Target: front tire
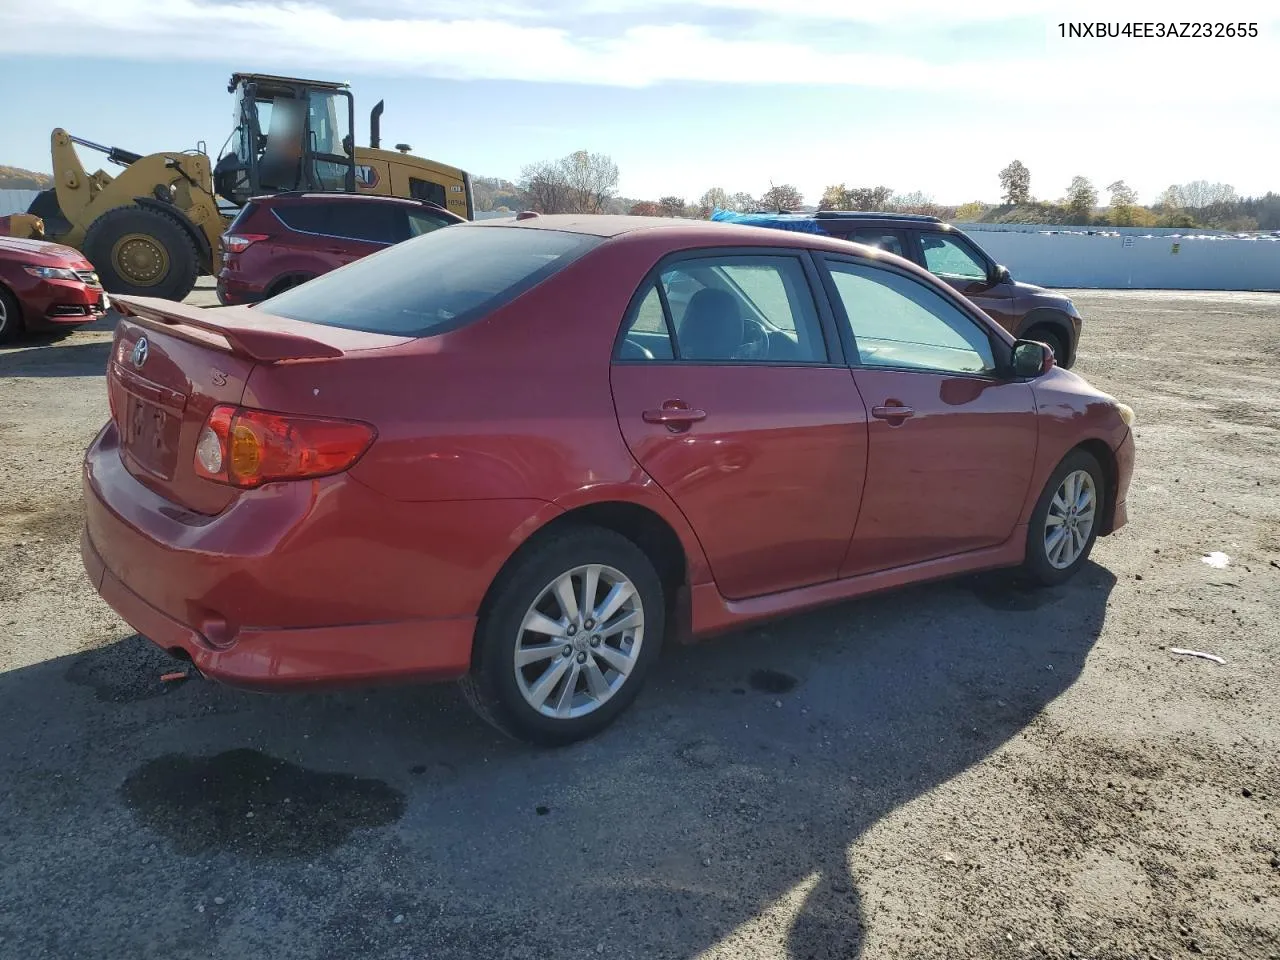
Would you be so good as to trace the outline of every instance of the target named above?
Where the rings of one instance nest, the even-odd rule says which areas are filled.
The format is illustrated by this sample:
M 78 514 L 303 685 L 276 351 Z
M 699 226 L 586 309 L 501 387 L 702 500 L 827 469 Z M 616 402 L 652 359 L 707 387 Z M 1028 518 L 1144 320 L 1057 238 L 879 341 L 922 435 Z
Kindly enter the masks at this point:
M 1061 334 L 1054 330 L 1043 327 L 1028 335 L 1028 339 L 1047 344 L 1054 353 L 1056 365 L 1065 368 L 1069 366 L 1067 351 L 1067 346 Z
M 153 297 L 181 301 L 193 291 L 199 271 L 200 257 L 194 243 L 181 222 L 164 212 L 130 204 L 108 211 L 94 221 L 86 232 L 83 250 L 98 272 L 105 288 L 109 293 Z
M 1077 449 L 1068 454 L 1050 477 L 1032 513 L 1028 528 L 1024 572 L 1035 581 L 1046 586 L 1061 584 L 1074 576 L 1087 561 L 1097 537 L 1104 513 L 1106 492 L 1104 473 L 1096 458 L 1085 450 Z
M 0 344 L 8 344 L 17 339 L 25 329 L 20 305 L 15 296 L 4 287 L 0 285 Z
M 564 745 L 596 735 L 616 719 L 634 700 L 661 647 L 667 610 L 663 585 L 647 555 L 630 540 L 610 530 L 584 527 L 557 533 L 518 556 L 492 592 L 487 608 L 482 611 L 476 634 L 477 660 L 470 675 L 460 685 L 479 715 L 507 735 L 541 745 Z

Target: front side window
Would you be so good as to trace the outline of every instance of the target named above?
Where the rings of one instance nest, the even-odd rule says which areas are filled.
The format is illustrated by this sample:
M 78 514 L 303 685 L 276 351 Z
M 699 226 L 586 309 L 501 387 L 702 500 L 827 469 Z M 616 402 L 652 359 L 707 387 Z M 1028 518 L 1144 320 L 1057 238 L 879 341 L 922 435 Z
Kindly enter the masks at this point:
M 936 275 L 951 278 L 982 281 L 987 279 L 987 264 L 963 242 L 941 233 L 922 233 L 920 237 L 926 268 Z
M 980 326 L 938 292 L 907 276 L 883 268 L 828 261 L 832 279 L 856 346 L 860 365 L 967 374 L 991 374 L 997 369 L 990 338 Z
M 646 344 L 652 357 L 621 356 L 625 359 L 666 359 L 674 356 L 686 361 L 745 362 L 826 362 L 827 353 L 812 293 L 802 262 L 795 257 L 746 255 L 690 259 L 671 266 L 660 273 L 661 297 L 656 285 L 642 298 L 623 340 Z M 649 340 L 663 341 L 656 351 Z M 663 298 L 670 315 L 663 312 Z M 674 331 L 675 343 L 671 342 L 670 331 Z
M 545 229 L 459 225 L 456 229 L 435 231 L 393 246 L 268 299 L 255 308 L 261 312 L 324 325 L 404 336 L 426 336 L 454 328 L 483 316 L 555 274 L 599 244 L 600 238 Z

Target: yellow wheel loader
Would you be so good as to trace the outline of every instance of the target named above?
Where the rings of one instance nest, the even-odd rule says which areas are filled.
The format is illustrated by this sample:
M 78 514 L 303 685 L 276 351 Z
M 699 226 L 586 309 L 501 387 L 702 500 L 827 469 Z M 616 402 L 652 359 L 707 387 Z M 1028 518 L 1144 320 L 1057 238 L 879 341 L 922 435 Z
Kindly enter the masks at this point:
M 50 139 L 55 187 L 36 196 L 23 223 L 33 236 L 43 221 L 43 238 L 80 249 L 96 267 L 108 292 L 181 300 L 191 292 L 198 276 L 218 270 L 219 239 L 238 207 L 254 196 L 288 191 L 361 193 L 415 198 L 440 205 L 470 220 L 474 215 L 470 176 L 462 170 L 408 154 L 409 146 L 401 143 L 394 152 L 380 149 L 381 100 L 370 113 L 370 148 L 354 146 L 354 101 L 346 84 L 255 74 L 233 74 L 227 90 L 236 95 L 235 128 L 228 139 L 229 148 L 213 168 L 203 142 L 195 150 L 144 155 L 82 139 L 57 128 Z M 75 145 L 98 151 L 123 169 L 114 176 L 100 170 L 90 175 L 81 163 Z

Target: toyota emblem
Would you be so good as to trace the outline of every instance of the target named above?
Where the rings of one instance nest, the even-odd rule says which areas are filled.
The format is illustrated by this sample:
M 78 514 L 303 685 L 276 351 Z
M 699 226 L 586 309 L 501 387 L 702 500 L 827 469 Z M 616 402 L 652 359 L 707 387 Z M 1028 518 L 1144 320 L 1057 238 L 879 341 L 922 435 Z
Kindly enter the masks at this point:
M 146 338 L 142 337 L 136 343 L 133 349 L 131 358 L 134 366 L 139 368 L 143 366 L 147 359 L 149 351 L 149 345 Z

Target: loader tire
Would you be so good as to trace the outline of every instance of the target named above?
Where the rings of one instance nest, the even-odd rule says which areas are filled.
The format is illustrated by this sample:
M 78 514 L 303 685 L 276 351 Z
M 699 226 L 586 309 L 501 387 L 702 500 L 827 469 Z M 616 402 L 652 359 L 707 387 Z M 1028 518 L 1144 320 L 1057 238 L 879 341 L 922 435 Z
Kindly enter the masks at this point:
M 69 231 L 71 225 L 64 215 L 57 198 L 56 190 L 48 189 L 38 193 L 29 206 L 26 212 L 30 215 L 38 217 L 44 222 L 46 239 L 63 235 Z
M 175 218 L 161 211 L 130 205 L 110 210 L 94 221 L 86 232 L 83 251 L 98 272 L 105 289 L 110 293 L 154 297 L 182 301 L 194 288 L 199 270 L 199 256 L 196 246 L 182 224 Z

